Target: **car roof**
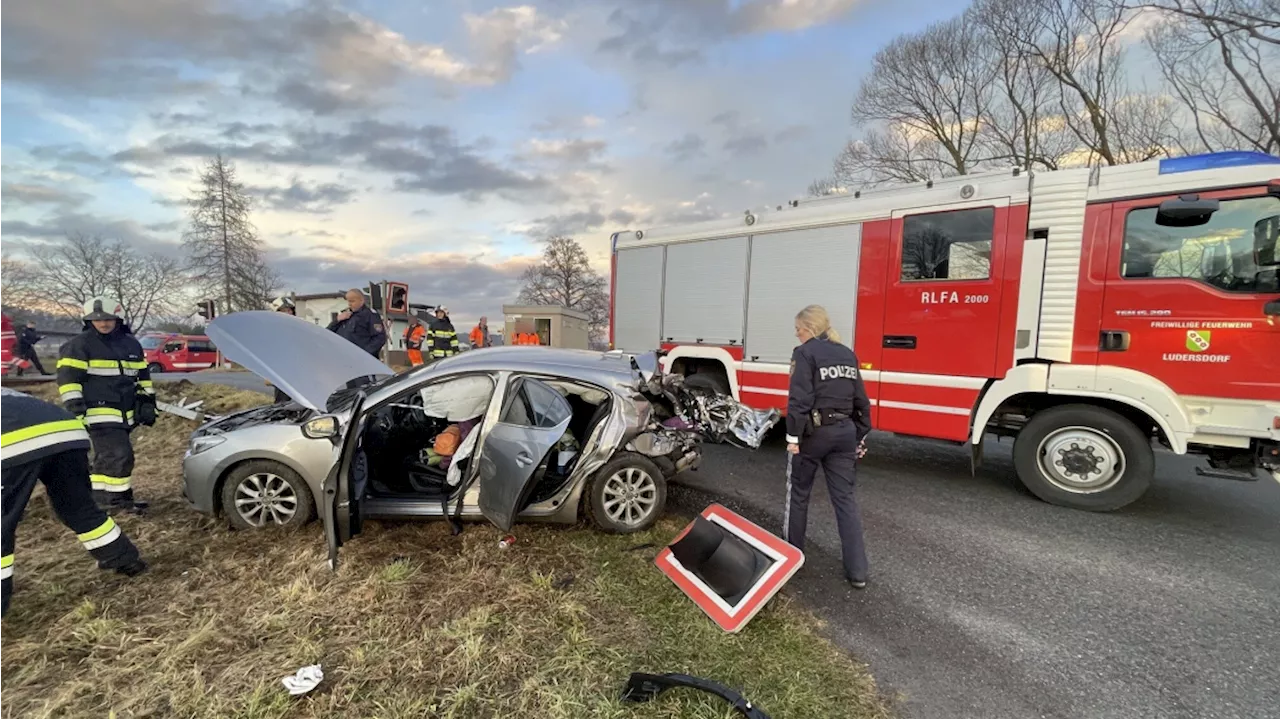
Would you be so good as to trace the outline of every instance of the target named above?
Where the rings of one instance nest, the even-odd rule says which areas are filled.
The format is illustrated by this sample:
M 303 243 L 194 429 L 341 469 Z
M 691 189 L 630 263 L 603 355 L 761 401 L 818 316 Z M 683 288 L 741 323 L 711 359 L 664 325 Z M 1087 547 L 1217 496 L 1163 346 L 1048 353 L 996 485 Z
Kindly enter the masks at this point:
M 620 381 L 629 382 L 635 379 L 629 360 L 623 356 L 598 351 L 526 346 L 497 346 L 458 354 L 435 362 L 430 367 L 442 373 L 450 373 L 472 370 L 490 370 L 524 372 L 541 372 L 586 380 L 593 380 L 601 384 L 612 384 Z

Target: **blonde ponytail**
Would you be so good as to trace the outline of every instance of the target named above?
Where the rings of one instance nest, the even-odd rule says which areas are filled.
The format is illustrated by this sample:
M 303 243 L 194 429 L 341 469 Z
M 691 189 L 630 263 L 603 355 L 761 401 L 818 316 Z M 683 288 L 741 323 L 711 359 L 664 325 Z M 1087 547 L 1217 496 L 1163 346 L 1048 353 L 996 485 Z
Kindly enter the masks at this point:
M 831 326 L 829 316 L 824 307 L 815 304 L 807 306 L 797 314 L 796 321 L 816 337 L 820 337 L 825 334 L 827 339 L 839 344 L 841 340 L 839 333 Z

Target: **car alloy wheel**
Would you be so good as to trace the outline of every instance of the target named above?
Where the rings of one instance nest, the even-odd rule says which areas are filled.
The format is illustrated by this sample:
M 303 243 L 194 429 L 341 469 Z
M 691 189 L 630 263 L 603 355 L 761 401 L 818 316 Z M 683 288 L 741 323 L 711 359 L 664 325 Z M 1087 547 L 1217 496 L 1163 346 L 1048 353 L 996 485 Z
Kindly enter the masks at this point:
M 607 479 L 603 488 L 603 507 L 608 518 L 617 524 L 629 527 L 637 526 L 645 522 L 656 507 L 658 490 L 656 482 L 649 472 L 642 468 L 634 466 L 629 466 L 620 469 Z
M 256 527 L 263 527 L 269 524 L 281 526 L 288 524 L 294 517 L 298 510 L 299 500 L 294 488 L 283 478 L 271 472 L 259 472 L 245 476 L 235 488 L 234 501 L 236 511 L 247 524 Z

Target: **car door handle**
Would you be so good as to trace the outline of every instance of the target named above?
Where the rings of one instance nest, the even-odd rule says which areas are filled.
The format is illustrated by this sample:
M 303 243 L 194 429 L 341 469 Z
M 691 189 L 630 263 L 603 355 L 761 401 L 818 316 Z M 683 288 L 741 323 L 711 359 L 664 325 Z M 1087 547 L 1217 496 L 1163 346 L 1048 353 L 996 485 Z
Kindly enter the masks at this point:
M 527 466 L 533 462 L 533 458 L 531 454 L 521 451 L 523 452 L 518 453 L 516 457 L 517 463 L 523 466 Z
M 887 335 L 883 337 L 883 348 L 915 349 L 917 342 L 916 336 L 895 336 Z
M 1104 330 L 1101 333 L 1099 349 L 1101 351 L 1118 352 L 1127 351 L 1130 345 L 1130 334 L 1126 331 Z

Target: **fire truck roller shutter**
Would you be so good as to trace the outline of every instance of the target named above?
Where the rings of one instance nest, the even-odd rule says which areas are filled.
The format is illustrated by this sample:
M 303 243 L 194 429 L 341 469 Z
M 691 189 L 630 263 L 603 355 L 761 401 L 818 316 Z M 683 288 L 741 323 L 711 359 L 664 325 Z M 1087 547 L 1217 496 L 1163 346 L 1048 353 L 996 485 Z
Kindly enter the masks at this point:
M 619 250 L 616 259 L 614 344 L 616 349 L 638 352 L 651 351 L 659 348 L 662 313 L 662 287 L 664 246 L 653 246 L 640 248 Z
M 726 238 L 675 244 L 667 246 L 663 308 L 662 339 L 680 343 L 701 343 L 715 345 L 742 344 L 749 241 L 746 236 Z
M 854 337 L 861 233 L 861 225 L 857 223 L 779 232 L 753 236 L 751 242 L 745 347 L 745 355 L 758 361 L 788 363 L 796 343 L 794 332 L 794 316 L 799 309 L 811 304 L 819 304 L 828 309 L 832 326 L 839 334 L 843 343 L 851 345 Z

